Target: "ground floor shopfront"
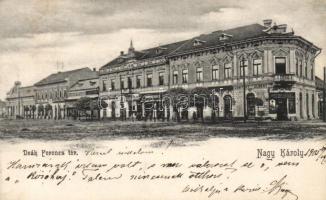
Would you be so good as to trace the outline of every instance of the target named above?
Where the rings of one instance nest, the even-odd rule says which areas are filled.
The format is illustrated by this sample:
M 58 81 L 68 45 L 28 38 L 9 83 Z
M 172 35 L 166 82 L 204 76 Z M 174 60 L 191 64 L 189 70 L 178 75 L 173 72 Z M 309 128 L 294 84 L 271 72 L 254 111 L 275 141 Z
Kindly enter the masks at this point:
M 101 110 L 101 118 L 122 119 L 145 120 L 223 120 L 242 119 L 245 115 L 248 119 L 261 119 L 289 120 L 312 119 L 318 118 L 318 111 L 316 91 L 313 87 L 309 88 L 300 86 L 294 86 L 288 89 L 280 88 L 275 88 L 273 85 L 261 84 L 247 86 L 245 99 L 243 87 L 239 86 L 235 86 L 208 88 L 212 91 L 210 104 L 193 105 L 186 101 L 191 101 L 191 97 L 181 99 L 179 106 L 173 106 L 165 101 L 170 98 L 163 92 L 158 93 L 134 94 L 136 93 L 123 95 L 119 94 L 109 95 L 104 98 L 108 105 L 107 107 Z

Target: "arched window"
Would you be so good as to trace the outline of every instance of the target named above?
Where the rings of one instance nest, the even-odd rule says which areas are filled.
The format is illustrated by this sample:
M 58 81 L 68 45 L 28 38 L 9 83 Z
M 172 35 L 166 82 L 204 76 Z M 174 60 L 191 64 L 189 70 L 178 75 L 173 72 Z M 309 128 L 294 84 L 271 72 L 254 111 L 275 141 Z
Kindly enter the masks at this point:
M 196 70 L 196 81 L 199 82 L 203 81 L 203 68 L 201 67 L 197 67 Z
M 254 58 L 253 61 L 253 76 L 258 76 L 262 74 L 262 59 L 260 58 Z
M 218 80 L 219 78 L 219 66 L 217 65 L 213 65 L 212 68 L 212 80 Z
M 224 64 L 224 79 L 228 79 L 232 77 L 232 63 L 230 62 L 228 62 Z
M 245 76 L 248 76 L 248 60 L 245 58 L 243 57 L 238 59 L 240 59 L 240 77 L 243 77 L 243 74 L 245 74 Z

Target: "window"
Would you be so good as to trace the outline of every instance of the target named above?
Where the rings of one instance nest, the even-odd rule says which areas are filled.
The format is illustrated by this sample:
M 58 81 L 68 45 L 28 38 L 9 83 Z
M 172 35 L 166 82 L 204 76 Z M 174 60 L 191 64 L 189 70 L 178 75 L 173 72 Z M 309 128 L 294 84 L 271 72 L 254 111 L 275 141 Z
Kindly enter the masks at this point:
M 307 92 L 306 94 L 306 113 L 309 119 L 309 96 Z
M 200 67 L 199 66 L 196 70 L 196 81 L 199 82 L 203 81 L 203 69 Z
M 111 90 L 115 90 L 115 80 L 111 80 Z
M 225 63 L 224 68 L 224 78 L 226 79 L 231 78 L 231 72 L 232 74 L 231 69 L 232 64 L 229 62 L 230 63 Z
M 303 75 L 303 62 L 301 59 L 299 62 L 299 72 L 300 72 L 299 76 L 302 77 Z
M 159 85 L 164 85 L 164 72 L 159 72 Z
M 305 78 L 308 78 L 308 66 L 309 65 L 305 64 Z
M 120 88 L 123 89 L 125 88 L 124 84 L 124 80 L 122 79 L 121 78 L 120 84 Z
M 246 77 L 248 74 L 248 60 L 241 60 L 240 63 L 240 77 L 243 77 L 243 73 L 244 71 Z
M 141 87 L 141 77 L 139 74 L 136 78 L 136 87 L 139 88 Z
M 260 59 L 254 59 L 253 62 L 253 75 L 256 76 L 261 75 L 262 73 L 262 60 Z
M 300 59 L 296 58 L 296 75 L 299 76 L 299 60 Z
M 152 86 L 152 74 L 147 74 L 147 86 L 150 87 Z
M 215 65 L 212 67 L 212 80 L 218 80 L 219 78 L 219 66 Z
M 183 71 L 182 69 L 182 83 L 188 83 L 188 69 L 184 69 Z
M 286 74 L 286 58 L 284 57 L 276 57 L 275 60 L 275 70 L 276 74 Z
M 104 79 L 102 82 L 102 85 L 103 91 L 107 91 L 106 82 Z
M 174 71 L 173 74 L 173 84 L 178 84 L 178 71 Z
M 311 75 L 310 73 L 311 77 L 311 80 L 314 80 L 314 75 L 313 66 L 311 66 Z
M 313 116 L 311 117 L 315 117 L 315 98 L 313 93 L 311 96 L 311 98 L 312 110 L 312 114 Z
M 132 81 L 131 77 L 128 77 L 127 80 L 128 85 L 128 89 L 131 89 L 132 87 Z

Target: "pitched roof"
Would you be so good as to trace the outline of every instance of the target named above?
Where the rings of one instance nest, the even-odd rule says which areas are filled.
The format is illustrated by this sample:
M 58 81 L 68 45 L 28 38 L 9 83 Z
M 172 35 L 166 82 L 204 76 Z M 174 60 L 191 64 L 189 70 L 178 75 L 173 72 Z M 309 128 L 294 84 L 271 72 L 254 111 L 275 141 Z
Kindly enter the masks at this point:
M 156 47 L 151 48 L 140 51 L 136 51 L 134 52 L 134 56 L 131 57 L 127 55 L 122 55 L 114 59 L 100 68 L 101 69 L 109 67 L 123 64 L 131 60 L 142 60 L 147 59 L 160 57 L 165 56 L 176 50 L 176 49 L 184 43 L 186 42 L 184 41 L 180 41 L 182 42 L 179 42 L 163 45 Z
M 76 74 L 77 74 L 82 71 L 93 72 L 87 67 L 83 68 L 78 69 L 62 72 L 58 72 L 50 75 L 38 82 L 33 85 L 38 86 L 52 84 L 59 83 L 67 81 L 68 78 Z M 90 75 L 89 75 L 85 77 L 80 77 L 83 78 L 87 78 L 88 76 L 92 76 L 91 72 Z
M 226 30 L 221 30 L 213 32 L 209 34 L 203 34 L 199 36 L 195 37 L 190 40 L 185 44 L 174 52 L 174 54 L 176 54 L 186 52 L 192 50 L 201 49 L 220 45 L 244 40 L 264 36 L 268 36 L 269 34 L 264 31 L 266 27 L 259 24 L 250 24 L 252 25 L 248 25 L 235 28 Z M 195 40 L 196 41 L 200 41 L 200 45 L 194 45 Z M 223 35 L 225 39 L 220 40 L 220 37 L 223 37 Z
M 18 96 L 22 98 L 25 97 L 30 97 L 35 95 L 35 88 L 34 86 L 30 86 L 20 87 L 15 86 L 7 93 L 7 97 L 5 98 L 9 99 L 13 98 L 17 98 Z
M 291 37 L 296 37 L 293 32 L 287 32 L 285 27 L 285 32 L 269 31 L 275 29 L 279 29 L 280 26 L 283 30 L 285 25 L 275 25 L 271 28 L 256 23 L 252 24 L 234 28 L 225 30 L 220 30 L 207 34 L 203 34 L 193 38 L 186 40 L 174 43 L 164 45 L 157 47 L 151 48 L 136 52 L 135 57 L 130 57 L 123 55 L 118 57 L 114 59 L 110 62 L 100 68 L 100 69 L 117 66 L 121 65 L 126 63 L 132 59 L 136 60 L 140 60 L 160 57 L 167 56 L 171 57 L 182 54 L 194 51 L 228 44 L 256 38 L 269 36 L 274 37 L 282 36 Z
M 105 65 L 100 68 L 106 68 L 112 66 L 119 65 L 123 64 L 132 59 L 140 60 L 159 57 L 176 54 L 189 51 L 191 50 L 204 48 L 237 41 L 269 35 L 269 34 L 263 31 L 267 28 L 259 24 L 250 24 L 252 25 L 243 26 L 231 29 L 225 30 L 221 30 L 213 32 L 209 34 L 203 34 L 194 38 L 182 41 L 151 48 L 140 51 L 136 51 L 134 57 L 128 57 L 123 55 L 116 58 L 111 61 Z M 219 40 L 219 37 L 224 35 L 229 38 L 225 40 Z M 192 44 L 196 41 L 200 41 L 202 45 L 195 46 Z

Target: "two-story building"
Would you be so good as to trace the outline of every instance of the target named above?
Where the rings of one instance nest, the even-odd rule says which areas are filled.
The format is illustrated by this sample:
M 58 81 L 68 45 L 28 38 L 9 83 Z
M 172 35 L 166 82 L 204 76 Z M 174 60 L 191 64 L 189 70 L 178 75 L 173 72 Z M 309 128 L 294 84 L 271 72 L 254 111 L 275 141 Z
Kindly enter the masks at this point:
M 122 53 L 112 61 L 100 68 L 100 78 L 99 83 L 101 97 L 107 99 L 108 107 L 102 115 L 113 118 L 122 116 L 129 117 L 135 115 L 144 117 L 148 111 L 151 116 L 160 116 L 171 117 L 171 108 L 161 108 L 157 104 L 146 110 L 146 101 L 160 101 L 161 96 L 173 88 L 183 88 L 187 90 L 192 90 L 196 88 L 206 88 L 212 91 L 217 106 L 211 107 L 206 105 L 203 112 L 209 117 L 214 109 L 219 117 L 230 118 L 247 116 L 253 118 L 259 116 L 270 117 L 276 119 L 310 119 L 317 118 L 317 95 L 315 87 L 315 59 L 322 50 L 305 39 L 295 34 L 293 30 L 288 31 L 287 25 L 272 25 L 272 20 L 264 20 L 264 25 L 254 24 L 226 30 L 220 30 L 175 43 L 138 51 L 131 45 L 127 53 Z M 192 112 L 198 112 L 198 108 L 187 107 L 188 116 L 192 116 Z
M 69 71 L 59 72 L 52 74 L 33 85 L 35 86 L 35 98 L 38 116 L 40 118 L 62 119 L 66 118 L 67 114 L 66 104 L 65 101 L 68 97 L 68 90 L 75 84 L 80 80 L 84 80 L 85 79 L 94 77 L 92 70 L 86 67 L 78 69 Z
M 7 94 L 6 101 L 6 110 L 7 117 L 11 119 L 22 118 L 34 118 L 35 116 L 35 87 L 33 86 L 22 87 L 20 81 L 16 81 L 14 85 L 11 89 Z

